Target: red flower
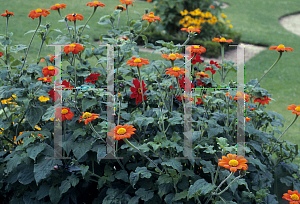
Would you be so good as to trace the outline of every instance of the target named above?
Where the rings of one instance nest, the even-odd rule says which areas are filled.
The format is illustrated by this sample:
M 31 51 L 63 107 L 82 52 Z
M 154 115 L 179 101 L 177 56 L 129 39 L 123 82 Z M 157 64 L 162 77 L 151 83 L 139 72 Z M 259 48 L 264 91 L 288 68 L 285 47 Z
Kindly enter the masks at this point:
M 201 98 L 197 98 L 198 102 L 197 100 L 196 104 L 204 104 L 204 103 Z
M 266 96 L 265 96 L 264 96 L 260 98 L 254 97 L 252 97 L 256 99 L 252 102 L 256 103 L 257 102 L 262 104 L 263 105 L 270 103 L 268 102 L 272 100 L 268 97 Z
M 120 140 L 126 138 L 130 138 L 131 136 L 131 135 L 135 134 L 134 132 L 136 129 L 132 126 L 134 125 L 125 125 L 123 126 L 119 125 L 117 126 L 108 133 L 108 136 L 112 137 L 112 139 Z
M 148 22 L 155 22 L 156 20 L 161 21 L 161 18 L 157 16 L 156 15 L 155 17 L 153 12 L 150 12 L 149 15 L 143 15 L 143 20 L 148 20 Z
M 1 51 L 0 53 L 0 57 L 2 57 L 4 55 Z
M 46 55 L 51 58 L 49 59 L 51 63 L 52 61 L 53 63 L 55 56 L 55 55 Z
M 41 15 L 45 17 L 49 14 L 51 13 L 47 10 L 45 9 L 35 9 L 37 10 L 33 10 L 29 13 L 28 17 L 31 17 L 32 19 L 40 17 Z
M 217 73 L 216 72 L 212 67 L 206 67 L 204 71 L 209 71 L 213 74 Z
M 210 4 L 210 8 L 215 9 L 215 6 L 211 5 Z
M 55 10 L 62 9 L 66 8 L 66 4 L 56 4 L 52 6 L 51 6 L 50 10 Z
M 65 17 L 70 21 L 83 20 L 83 16 L 79 14 L 75 13 L 71 14 L 70 14 Z
M 85 82 L 89 83 L 90 82 L 93 84 L 95 84 L 95 81 L 98 80 L 98 76 L 102 75 L 99 73 L 91 73 L 85 80 Z
M 274 49 L 279 52 L 290 51 L 291 51 L 295 50 L 289 47 L 285 47 L 285 46 L 281 44 L 278 46 L 272 46 L 268 49 L 271 50 L 273 50 Z
M 185 79 L 187 79 L 183 76 L 180 80 L 180 78 L 178 79 L 179 81 L 180 88 L 184 88 L 185 91 Z M 195 87 L 194 86 L 192 82 L 191 84 L 191 89 Z M 191 82 L 190 80 L 187 81 Z
M 40 134 L 36 134 L 42 138 L 40 139 L 44 139 L 44 136 Z
M 99 6 L 104 7 L 105 5 L 99 1 L 95 1 L 87 3 L 87 6 L 94 7 L 92 6 L 97 7 Z
M 178 95 L 176 98 L 177 100 L 181 102 L 182 100 L 181 95 Z M 189 98 L 187 95 L 183 95 L 183 99 Z M 195 101 L 193 100 L 195 99 L 191 98 L 190 97 L 190 101 Z
M 166 74 L 173 75 L 176 77 L 179 77 L 181 75 L 185 75 L 185 69 L 181 69 L 178 67 L 172 67 L 168 69 L 165 69 L 166 73 Z
M 191 26 L 187 28 L 182 28 L 181 31 L 192 32 L 192 33 L 196 32 L 200 33 L 201 32 L 200 29 L 196 28 L 192 26 Z
M 49 75 L 50 76 L 56 76 L 59 72 L 59 71 L 56 67 L 52 66 L 47 66 L 49 67 L 44 67 L 42 70 L 42 72 L 45 77 Z
M 205 61 L 203 60 L 202 60 L 200 55 L 198 53 L 195 58 L 192 59 L 192 64 L 195 65 L 197 63 L 202 63 Z M 195 54 L 196 53 L 192 53 L 192 58 Z
M 39 78 L 36 80 L 41 81 L 42 80 L 44 82 L 51 82 L 52 78 L 53 77 L 41 77 L 43 78 Z
M 84 50 L 84 47 L 77 43 L 73 43 L 71 44 L 70 44 L 64 47 L 64 51 L 67 55 L 68 54 L 71 52 L 74 54 L 78 54 L 80 51 Z
M 72 90 L 74 87 L 70 85 L 70 83 L 65 80 L 60 84 L 64 86 L 63 88 L 66 89 Z M 59 85 L 58 84 L 58 86 L 59 86 Z
M 123 4 L 126 4 L 128 7 L 128 5 L 132 5 L 133 7 L 133 4 L 132 3 L 136 1 L 126 0 L 121 0 L 119 1 Z
M 55 92 L 54 89 L 52 89 L 48 92 L 49 96 L 50 97 L 51 97 L 53 101 L 55 101 L 59 99 L 61 99 L 61 97 L 56 90 Z
M 210 63 L 210 65 L 215 65 L 216 67 L 221 69 L 221 65 L 220 67 L 219 64 L 216 62 L 218 61 L 215 61 L 211 60 Z
M 135 66 L 142 67 L 140 66 L 145 65 L 149 64 L 149 59 L 145 59 L 141 58 L 132 57 L 130 61 L 129 59 L 126 64 L 127 65 L 131 66 Z
M 55 114 L 55 118 L 59 119 L 60 121 L 71 120 L 74 116 L 73 112 L 71 112 L 69 108 L 63 107 L 60 107 L 56 108 Z
M 4 11 L 6 12 L 0 15 L 6 17 L 14 16 L 14 13 L 13 15 L 14 12 L 9 12 L 6 10 Z
M 140 81 L 137 79 L 133 79 L 133 83 L 135 87 L 130 87 L 131 92 L 132 92 L 131 96 L 132 100 L 134 97 L 136 100 L 136 105 L 137 105 L 142 102 L 142 94 L 141 90 Z M 142 81 L 143 95 L 148 89 L 145 88 L 145 84 L 143 80 Z M 145 94 L 144 97 L 144 101 L 148 99 L 147 98 Z
M 199 86 L 206 86 L 206 84 L 199 79 L 196 79 L 197 83 L 196 85 Z
M 246 120 L 247 122 L 251 120 L 251 118 L 247 117 L 246 116 Z

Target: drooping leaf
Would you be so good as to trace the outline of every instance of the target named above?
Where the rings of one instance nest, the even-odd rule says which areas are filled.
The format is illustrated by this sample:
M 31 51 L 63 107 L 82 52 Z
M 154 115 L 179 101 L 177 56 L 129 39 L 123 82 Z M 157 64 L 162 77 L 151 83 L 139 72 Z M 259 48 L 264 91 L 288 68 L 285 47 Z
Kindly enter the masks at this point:
M 52 203 L 56 204 L 60 201 L 61 195 L 60 191 L 58 186 L 51 186 L 50 190 L 49 191 L 49 196 Z
M 206 182 L 205 179 L 199 179 L 191 186 L 190 187 L 188 191 L 188 199 L 189 199 L 196 196 L 197 195 L 205 195 L 211 192 L 216 186 L 213 184 Z
M 27 109 L 26 116 L 25 114 L 26 119 L 29 123 L 34 130 L 35 125 L 37 125 L 41 118 L 43 114 L 43 109 L 41 107 L 37 106 L 31 106 Z

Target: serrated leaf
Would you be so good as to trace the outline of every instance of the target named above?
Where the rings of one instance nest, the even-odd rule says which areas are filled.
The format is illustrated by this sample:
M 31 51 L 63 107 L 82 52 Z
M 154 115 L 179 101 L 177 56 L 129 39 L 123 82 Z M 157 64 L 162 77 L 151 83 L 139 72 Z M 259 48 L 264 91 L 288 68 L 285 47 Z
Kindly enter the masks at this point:
M 73 150 L 74 155 L 77 159 L 78 161 L 83 155 L 84 157 L 84 154 L 90 150 L 92 146 L 90 141 L 83 141 L 81 142 L 76 144 L 75 148 Z
M 148 167 L 137 167 L 135 171 L 137 173 L 141 174 L 141 178 L 150 178 L 151 177 L 151 173 L 150 172 L 147 168 Z
M 188 199 L 189 199 L 198 195 L 205 195 L 211 192 L 216 186 L 213 184 L 206 182 L 205 179 L 199 179 L 191 186 L 190 187 L 188 191 Z
M 51 186 L 50 190 L 49 191 L 49 196 L 52 203 L 56 204 L 60 201 L 61 195 L 60 191 L 57 185 L 56 187 L 52 186 Z
M 182 167 L 181 162 L 173 158 L 171 159 L 170 160 L 166 162 L 162 162 L 161 165 L 165 165 L 173 167 L 175 169 L 180 173 L 182 172 Z
M 29 157 L 34 160 L 36 159 L 37 155 L 45 149 L 45 145 L 42 143 L 37 144 L 39 145 L 34 145 L 30 147 L 27 148 L 26 151 Z

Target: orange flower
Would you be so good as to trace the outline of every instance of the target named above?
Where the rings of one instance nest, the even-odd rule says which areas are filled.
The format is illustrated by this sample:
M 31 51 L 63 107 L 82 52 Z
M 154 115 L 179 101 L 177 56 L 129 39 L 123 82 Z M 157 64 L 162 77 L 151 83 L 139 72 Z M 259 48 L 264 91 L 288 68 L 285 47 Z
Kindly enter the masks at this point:
M 62 9 L 66 8 L 66 4 L 56 4 L 52 6 L 51 6 L 50 10 L 55 10 Z
M 194 32 L 192 33 L 196 32 L 200 33 L 201 32 L 200 29 L 196 28 L 192 26 L 187 27 L 189 28 L 182 28 L 181 31 L 185 31 L 191 33 L 189 32 Z
M 52 78 L 53 77 L 42 77 L 44 78 L 40 78 L 36 79 L 39 81 L 43 80 L 43 82 L 51 82 Z
M 94 1 L 92 2 L 87 3 L 87 6 L 94 7 L 92 6 L 96 7 L 100 6 L 103 7 L 106 5 L 104 4 L 99 1 Z
M 70 21 L 83 20 L 83 16 L 79 14 L 75 13 L 71 14 L 70 14 L 65 17 Z
M 256 103 L 255 102 L 261 103 L 263 105 L 270 103 L 268 102 L 272 100 L 268 97 L 266 96 L 264 96 L 260 98 L 254 97 L 252 98 L 257 98 L 252 102 Z
M 147 0 L 147 2 L 152 2 L 152 0 Z
M 132 57 L 130 61 L 129 59 L 126 64 L 127 65 L 131 66 L 135 66 L 142 67 L 140 66 L 145 65 L 149 64 L 149 59 L 145 59 L 141 58 Z
M 197 100 L 196 104 L 204 104 L 204 103 L 201 98 L 197 98 L 198 102 Z
M 289 105 L 287 109 L 289 110 L 293 110 L 292 113 L 296 113 L 294 114 L 300 115 L 300 105 L 297 105 L 297 106 L 293 104 L 291 105 Z
M 45 77 L 49 75 L 50 76 L 56 76 L 59 72 L 59 71 L 56 67 L 52 66 L 46 66 L 48 67 L 44 67 L 42 70 L 42 72 Z
M 14 16 L 14 13 L 13 15 L 14 12 L 9 12 L 6 10 L 5 9 L 5 13 L 1 14 L 1 16 L 6 17 Z
M 73 43 L 71 44 L 70 44 L 64 47 L 64 51 L 67 55 L 68 54 L 71 52 L 74 54 L 78 54 L 80 51 L 84 50 L 84 47 L 77 43 Z
M 42 138 L 40 139 L 44 139 L 44 136 L 40 134 L 36 134 Z
M 247 122 L 251 120 L 251 118 L 247 117 L 246 116 L 246 120 Z
M 247 99 L 252 96 L 250 95 L 249 95 L 246 93 L 244 93 L 244 97 L 241 91 L 240 93 L 239 90 L 234 98 L 234 100 L 243 99 L 245 98 L 246 103 L 247 102 L 251 99 Z
M 201 46 L 195 45 L 191 46 L 190 46 L 186 48 L 186 50 L 192 53 L 196 53 L 200 55 L 205 52 L 206 52 L 206 48 L 205 48 L 200 45 Z
M 295 50 L 289 47 L 285 47 L 285 46 L 281 44 L 278 46 L 272 46 L 268 49 L 270 50 L 274 50 L 273 49 L 279 52 L 290 51 L 291 51 Z
M 87 112 L 83 112 L 83 114 L 84 115 L 80 116 L 79 123 L 83 121 L 84 119 L 85 125 L 89 124 L 87 123 L 90 122 L 96 119 L 97 118 L 99 118 L 99 114 L 96 114 Z
M 119 125 L 117 126 L 108 133 L 108 136 L 112 137 L 113 139 L 120 140 L 126 138 L 130 138 L 131 136 L 131 135 L 135 134 L 134 132 L 136 129 L 132 126 L 134 125 L 125 125 L 123 126 Z
M 53 63 L 55 56 L 55 55 L 46 55 L 51 58 L 49 59 L 51 63 L 52 61 Z
M 121 10 L 122 13 L 125 9 L 126 11 L 126 8 L 122 5 L 117 5 L 119 6 L 115 7 L 115 10 L 118 10 L 116 9 Z
M 73 112 L 71 112 L 69 108 L 63 107 L 59 107 L 57 108 L 56 109 L 55 114 L 55 118 L 56 118 L 62 121 L 69 120 L 71 120 L 74 116 Z
M 288 193 L 284 193 L 282 198 L 289 201 L 290 203 L 291 204 L 299 204 L 300 202 L 300 195 L 297 190 L 295 191 L 288 190 Z
M 181 95 L 179 95 L 176 97 L 178 101 L 182 101 L 182 99 Z M 190 98 L 186 95 L 183 95 L 183 99 Z M 194 99 L 192 98 L 188 99 L 191 101 L 194 101 Z
M 28 17 L 31 17 L 32 19 L 40 17 L 41 15 L 45 17 L 49 14 L 51 13 L 47 10 L 45 9 L 35 9 L 37 10 L 33 10 L 29 13 Z
M 234 154 L 227 154 L 227 157 L 223 156 L 222 155 L 222 159 L 219 159 L 219 161 L 218 165 L 221 166 L 225 167 L 226 169 L 230 169 L 230 171 L 234 171 L 234 172 L 238 170 L 239 169 L 247 170 L 248 167 L 246 163 L 247 163 L 247 160 L 242 156 L 238 156 Z
M 211 5 L 210 4 L 210 8 L 215 9 L 215 6 Z
M 156 20 L 161 21 L 161 18 L 157 16 L 156 15 L 155 17 L 153 12 L 150 12 L 149 15 L 143 15 L 143 20 L 148 20 L 148 22 L 155 22 Z
M 185 75 L 185 69 L 181 69 L 178 67 L 171 67 L 171 68 L 164 70 L 167 71 L 166 74 L 173 75 L 176 77 L 179 77 L 181 75 Z
M 126 0 L 121 0 L 119 1 L 123 4 L 126 4 L 128 7 L 128 5 L 132 5 L 133 7 L 133 4 L 132 3 L 136 1 Z
M 226 40 L 223 36 L 220 40 L 220 38 L 216 38 L 212 39 L 212 41 L 216 41 L 220 43 L 226 43 L 224 42 L 230 43 L 234 41 L 231 39 Z
M 173 60 L 179 59 L 183 59 L 183 55 L 176 53 L 175 54 L 171 53 L 170 55 L 164 54 L 160 56 L 164 58 L 164 59 Z
M 195 73 L 196 76 L 200 76 L 200 78 L 209 78 L 209 75 L 204 73 L 205 72 L 198 72 L 200 73 Z
M 229 96 L 229 92 L 228 92 L 224 95 Z M 228 97 L 231 99 L 232 99 L 232 96 Z

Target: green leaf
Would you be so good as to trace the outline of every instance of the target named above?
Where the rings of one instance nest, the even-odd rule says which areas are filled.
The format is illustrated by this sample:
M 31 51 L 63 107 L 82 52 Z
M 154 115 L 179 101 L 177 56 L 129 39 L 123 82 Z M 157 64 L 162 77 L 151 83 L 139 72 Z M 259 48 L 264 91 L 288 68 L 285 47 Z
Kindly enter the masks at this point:
M 208 137 L 210 138 L 216 136 L 221 133 L 223 133 L 223 127 L 219 126 L 218 127 L 210 128 L 208 130 Z
M 149 124 L 154 122 L 154 118 L 152 117 L 146 117 L 142 115 L 138 116 L 137 116 L 134 121 L 135 125 L 136 123 L 141 129 L 141 127 L 149 125 Z
M 172 177 L 171 176 L 166 174 L 161 174 L 163 175 L 160 175 L 158 181 L 157 179 L 157 183 L 160 185 L 161 184 L 173 183 Z
M 98 179 L 98 183 L 97 188 L 99 190 L 103 187 L 106 182 L 106 181 L 105 177 L 102 177 Z
M 173 199 L 172 200 L 172 201 L 176 201 L 186 198 L 188 194 L 188 191 L 186 190 L 183 191 L 179 193 L 176 193 Z
M 66 192 L 71 188 L 71 184 L 70 184 L 69 180 L 64 180 L 63 182 L 62 180 L 61 186 L 59 188 L 61 194 L 65 193 Z
M 87 172 L 89 168 L 89 166 L 80 165 L 82 166 L 80 166 L 81 172 L 81 173 L 83 177 L 84 179 L 84 177 Z
M 36 198 L 39 200 L 40 200 L 45 197 L 49 195 L 50 186 L 46 183 L 43 183 L 39 188 L 39 189 L 36 194 Z
M 180 173 L 182 172 L 182 167 L 181 162 L 173 158 L 171 159 L 167 162 L 162 162 L 161 165 L 165 165 L 173 167 L 175 169 Z
M 7 173 L 9 173 L 14 169 L 21 163 L 23 159 L 26 155 L 24 156 L 23 154 L 21 155 L 15 153 L 15 155 L 14 153 L 12 157 L 12 155 L 8 155 L 5 159 L 4 161 L 5 161 L 9 160 L 8 161 L 6 165 L 6 169 Z M 25 152 L 24 154 L 26 154 Z
M 82 107 L 83 111 L 87 111 L 85 110 L 89 108 L 92 106 L 97 104 L 97 101 L 94 99 L 90 99 L 84 98 L 82 101 Z
M 36 164 L 34 164 L 34 177 L 36 181 L 37 184 L 43 179 L 47 178 L 51 173 L 55 165 L 60 165 L 62 164 L 61 160 L 57 159 L 45 159 L 45 157 L 39 157 Z
M 142 199 L 142 200 L 147 201 L 151 199 L 154 195 L 155 194 L 151 191 L 147 191 L 143 188 L 140 188 L 134 193 Z
M 67 178 L 72 186 L 74 187 L 79 183 L 79 179 L 75 174 L 71 174 L 73 175 L 67 177 Z
M 73 137 L 74 141 L 78 136 L 85 136 L 86 135 L 86 131 L 85 131 L 81 128 L 76 129 L 73 133 Z
M 249 158 L 248 161 L 248 163 L 250 163 L 254 165 L 255 166 L 259 166 L 260 169 L 264 172 L 266 172 L 267 168 L 266 165 L 262 164 L 260 160 L 258 159 L 253 159 Z
M 17 59 L 18 60 L 14 60 L 11 64 L 11 66 L 16 66 L 21 64 L 22 62 L 21 61 Z
M 39 145 L 34 145 L 27 148 L 26 151 L 29 157 L 34 160 L 36 159 L 37 155 L 45 149 L 45 145 L 42 143 L 37 144 Z
M 203 166 L 202 169 L 204 173 L 211 173 L 211 174 L 215 172 L 216 170 L 215 171 L 215 166 L 213 165 L 211 161 L 200 160 L 200 162 Z
M 286 186 L 291 186 L 292 185 L 294 180 L 296 180 L 292 177 L 290 176 L 285 176 L 280 178 L 280 182 L 286 184 Z
M 224 149 L 224 148 L 229 146 L 228 142 L 227 144 L 227 139 L 222 137 L 218 137 L 220 138 L 215 138 L 217 139 L 217 143 L 220 147 L 220 149 Z
M 150 172 L 147 168 L 148 167 L 137 167 L 135 171 L 137 173 L 141 174 L 141 178 L 150 178 L 151 177 L 151 173 Z
M 123 180 L 125 182 L 129 182 L 128 177 L 128 172 L 124 170 L 119 170 L 121 171 L 117 171 L 115 175 L 115 179 L 116 178 L 120 180 Z
M 30 184 L 33 180 L 34 181 L 33 169 L 33 165 L 28 165 L 30 166 L 25 165 L 23 162 L 22 166 L 24 164 L 24 166 L 18 174 L 18 180 L 21 184 L 26 185 Z
M 144 35 L 140 35 L 142 38 L 146 46 L 148 44 L 148 40 L 146 36 Z
M 193 198 L 191 197 L 196 197 L 198 195 L 205 195 L 211 192 L 216 186 L 213 184 L 206 182 L 205 179 L 199 179 L 191 186 L 190 187 L 188 191 L 188 199 Z
M 84 157 L 84 154 L 90 150 L 92 146 L 90 141 L 83 141 L 81 142 L 76 144 L 75 148 L 73 150 L 74 155 L 77 159 L 78 161 L 83 155 Z
M 160 197 L 161 199 L 162 197 L 162 196 L 168 193 L 173 189 L 173 185 L 170 183 L 164 183 L 158 186 L 158 194 Z
M 60 201 L 61 195 L 60 191 L 57 185 L 56 187 L 52 186 L 51 186 L 50 190 L 49 191 L 49 196 L 52 203 L 56 204 Z
M 139 173 L 131 172 L 129 178 L 130 184 L 132 185 L 133 189 L 135 185 L 139 179 Z
M 11 41 L 8 37 L 8 39 L 4 39 L 0 41 L 1 43 L 4 47 L 10 45 L 12 41 L 12 39 Z
M 112 16 L 108 15 L 104 15 L 106 16 L 102 16 L 99 21 L 98 24 L 102 25 L 111 24 L 110 17 Z
M 43 114 L 43 109 L 41 107 L 37 106 L 31 106 L 27 109 L 26 116 L 25 114 L 26 119 L 34 130 L 35 126 L 36 125 L 37 125 L 41 118 Z

